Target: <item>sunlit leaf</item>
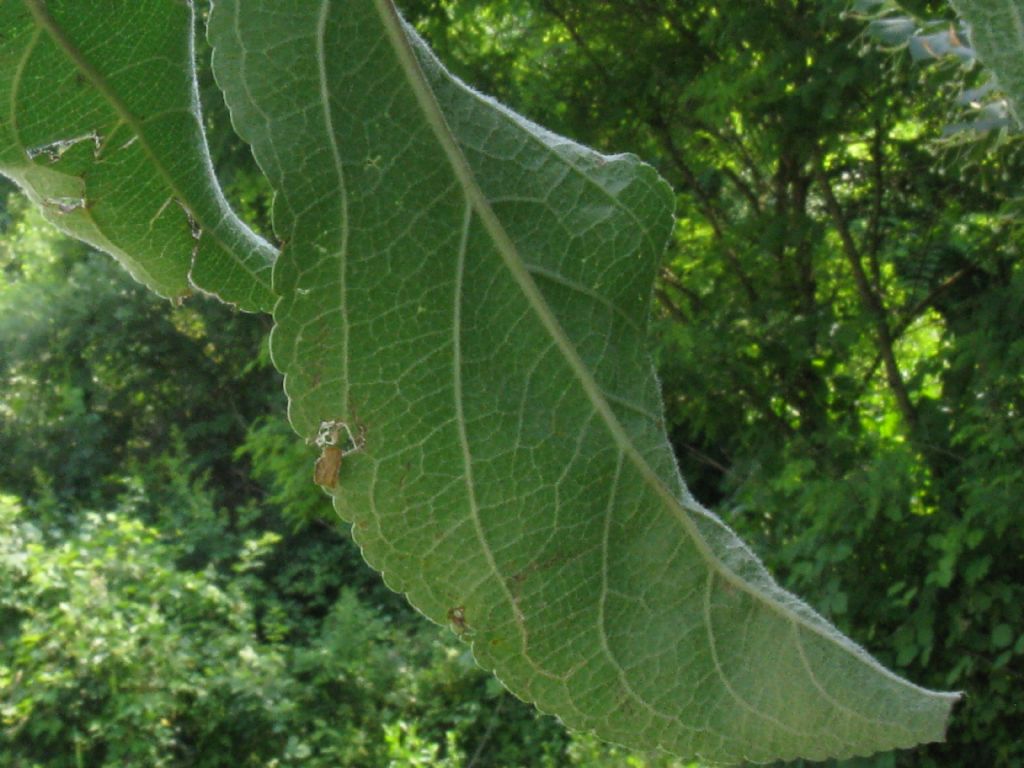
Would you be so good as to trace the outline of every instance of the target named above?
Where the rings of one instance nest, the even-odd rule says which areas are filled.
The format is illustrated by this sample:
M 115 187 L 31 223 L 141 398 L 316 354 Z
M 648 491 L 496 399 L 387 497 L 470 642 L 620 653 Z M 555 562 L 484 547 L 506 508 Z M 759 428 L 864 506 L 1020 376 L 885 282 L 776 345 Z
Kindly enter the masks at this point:
M 193 63 L 193 18 L 190 4 L 174 0 L 121 0 L 98 3 L 72 0 L 9 0 L 0 3 L 0 171 L 17 182 L 61 230 L 113 255 L 139 280 L 165 297 L 183 297 L 193 285 L 249 310 L 269 310 L 273 302 L 268 281 L 275 251 L 251 233 L 228 208 L 214 178 L 200 118 Z
M 716 762 L 855 755 L 942 738 L 954 695 L 931 693 L 895 677 L 772 580 L 743 543 L 686 492 L 665 437 L 659 391 L 644 339 L 653 277 L 671 228 L 672 194 L 651 169 L 629 156 L 604 157 L 532 125 L 452 79 L 399 19 L 388 0 L 217 0 L 210 23 L 215 71 L 236 123 L 277 192 L 273 222 L 284 247 L 273 274 L 279 301 L 272 344 L 275 363 L 285 372 L 292 424 L 312 444 L 344 423 L 359 441 L 328 486 L 370 564 L 426 615 L 471 641 L 476 658 L 518 695 L 576 727 L 634 748 L 662 748 Z

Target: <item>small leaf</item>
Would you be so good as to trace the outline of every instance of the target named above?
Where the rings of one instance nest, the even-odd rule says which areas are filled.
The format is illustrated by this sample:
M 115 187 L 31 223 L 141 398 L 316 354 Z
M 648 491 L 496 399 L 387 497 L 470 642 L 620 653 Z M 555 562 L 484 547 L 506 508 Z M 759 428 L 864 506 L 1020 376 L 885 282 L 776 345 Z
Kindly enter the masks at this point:
M 950 28 L 936 33 L 916 35 L 908 40 L 909 51 L 913 60 L 918 61 L 939 59 L 948 56 L 954 56 L 960 59 L 962 63 L 968 64 L 974 60 L 975 56 L 974 50 L 964 45 L 954 29 Z
M 905 45 L 917 30 L 917 24 L 911 17 L 890 17 L 888 18 L 874 19 L 867 26 L 867 32 L 882 45 L 893 46 Z
M 190 284 L 249 310 L 269 310 L 273 302 L 269 277 L 275 250 L 247 229 L 229 209 L 214 178 L 200 118 L 193 62 L 193 22 L 191 4 L 174 0 L 110 0 L 100 3 L 65 0 L 9 0 L 0 3 L 0 172 L 17 182 L 59 229 L 113 255 L 137 279 L 164 297 L 180 297 L 190 292 Z
M 993 647 L 999 649 L 1007 648 L 1014 641 L 1013 628 L 1006 624 L 1000 624 L 993 629 L 991 642 Z
M 275 267 L 274 361 L 285 374 L 292 424 L 310 442 L 328 424 L 346 423 L 365 437 L 359 453 L 344 461 L 333 497 L 371 565 L 425 614 L 471 642 L 476 658 L 513 692 L 574 727 L 632 747 L 665 750 L 711 762 L 857 755 L 941 738 L 955 695 L 928 692 L 897 678 L 774 582 L 747 548 L 685 490 L 666 437 L 657 381 L 645 344 L 653 278 L 672 226 L 673 195 L 651 169 L 630 156 L 602 156 L 530 123 L 451 78 L 399 18 L 389 0 L 216 0 L 210 23 L 215 72 L 236 123 L 275 188 L 274 228 L 286 245 Z

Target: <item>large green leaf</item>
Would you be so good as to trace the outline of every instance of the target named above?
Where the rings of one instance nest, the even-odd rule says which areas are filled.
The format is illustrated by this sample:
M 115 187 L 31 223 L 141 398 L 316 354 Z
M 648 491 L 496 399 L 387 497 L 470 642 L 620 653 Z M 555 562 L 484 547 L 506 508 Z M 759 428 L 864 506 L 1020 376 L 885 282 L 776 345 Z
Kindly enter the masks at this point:
M 1024 0 L 949 0 L 957 13 L 969 23 L 971 42 L 980 59 L 995 75 L 1002 89 L 1006 92 L 1018 126 L 1022 125 L 1024 102 Z
M 210 23 L 215 75 L 226 94 L 236 128 L 250 144 L 276 191 L 274 222 L 284 247 L 273 274 L 278 301 L 272 346 L 275 362 L 285 374 L 292 424 L 310 442 L 332 422 L 344 422 L 365 446 L 345 459 L 333 500 L 373 567 L 427 616 L 470 638 L 476 658 L 518 695 L 575 727 L 633 747 L 662 749 L 715 761 L 857 755 L 941 738 L 954 695 L 928 692 L 897 678 L 770 579 L 755 557 L 722 523 L 688 496 L 666 439 L 656 377 L 644 345 L 653 275 L 672 224 L 670 191 L 651 169 L 629 156 L 604 157 L 534 126 L 451 78 L 400 20 L 388 0 L 216 0 Z
M 214 179 L 200 117 L 193 62 L 193 24 L 191 4 L 177 0 L 106 0 L 100 3 L 77 0 L 1 0 L 0 5 L 0 171 L 17 182 L 61 230 L 115 256 L 133 276 L 163 296 L 185 296 L 193 285 L 249 310 L 271 309 L 270 272 L 275 250 L 251 233 L 230 211 Z

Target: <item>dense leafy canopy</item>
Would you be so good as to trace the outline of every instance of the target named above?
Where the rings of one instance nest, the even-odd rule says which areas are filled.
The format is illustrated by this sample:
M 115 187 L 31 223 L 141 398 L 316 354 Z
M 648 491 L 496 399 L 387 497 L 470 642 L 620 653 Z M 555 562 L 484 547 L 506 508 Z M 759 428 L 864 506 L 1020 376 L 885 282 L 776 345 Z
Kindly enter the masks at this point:
M 606 150 L 640 149 L 677 188 L 680 218 L 671 264 L 658 285 L 659 364 L 674 447 L 693 486 L 751 539 L 785 581 L 915 680 L 972 693 L 947 746 L 904 754 L 905 761 L 955 760 L 957 751 L 999 765 L 1015 760 L 1013 687 L 1021 657 L 1020 542 L 1011 520 L 1023 479 L 1019 430 L 1022 286 L 1014 247 L 1013 148 L 1008 146 L 972 167 L 956 167 L 921 138 L 939 135 L 946 110 L 917 80 L 942 85 L 948 75 L 858 58 L 849 43 L 859 32 L 836 22 L 843 5 L 822 3 L 817 17 L 776 7 L 770 18 L 744 2 L 711 15 L 673 3 L 595 4 L 586 15 L 570 3 L 511 1 L 406 6 L 448 62 L 538 119 Z M 325 665 L 329 611 L 342 581 L 365 584 L 360 597 L 401 618 L 404 609 L 357 574 L 353 550 L 339 560 L 313 545 L 317 536 L 261 539 L 278 502 L 292 515 L 316 519 L 317 497 L 309 479 L 312 453 L 292 444 L 278 420 L 264 420 L 247 440 L 254 473 L 271 494 L 256 514 L 246 464 L 229 455 L 245 423 L 274 405 L 273 383 L 236 383 L 261 327 L 209 307 L 155 308 L 75 251 L 46 267 L 45 242 L 33 257 L 8 261 L 4 339 L 3 441 L 18 470 L 4 471 L 0 485 L 32 502 L 12 517 L 49 530 L 78 558 L 113 516 L 75 524 L 67 514 L 84 503 L 155 522 L 191 543 L 168 557 L 149 532 L 123 526 L 111 548 L 140 546 L 155 564 L 146 581 L 177 584 L 175 572 L 214 565 L 216 584 L 241 586 L 234 611 L 254 610 L 252 631 L 243 623 L 224 636 L 225 647 L 252 648 L 269 685 L 299 675 L 273 695 L 256 679 L 227 682 L 230 689 L 253 691 L 252 732 L 229 729 L 238 716 L 225 704 L 186 726 L 190 705 L 216 678 L 159 676 L 158 690 L 194 690 L 179 701 L 141 709 L 136 723 L 174 722 L 159 744 L 190 745 L 183 762 L 218 752 L 242 755 L 260 734 L 283 726 L 296 739 L 265 743 L 262 753 L 305 764 L 383 764 L 387 759 L 480 764 L 596 764 L 600 758 L 517 715 L 513 723 L 537 735 L 514 757 L 507 729 L 480 709 L 457 727 L 394 700 L 347 731 L 333 726 L 332 690 L 374 699 L 328 665 L 320 678 L 305 677 L 300 646 Z M 83 317 L 107 318 L 129 295 L 139 308 L 120 312 L 162 332 L 133 340 L 142 349 L 159 339 L 141 367 Z M 29 750 L 58 730 L 67 699 L 51 708 L 4 709 L 15 748 Z M 378 424 L 358 409 L 328 417 L 366 420 L 367 449 L 344 460 L 341 492 L 359 491 L 360 472 L 380 459 Z M 110 711 L 58 736 L 98 761 L 118 734 L 95 724 L 124 716 Z M 139 701 L 128 686 L 96 687 L 126 671 L 68 680 L 67 687 L 111 703 Z M 83 605 L 96 646 L 118 646 L 118 626 L 72 588 L 65 604 Z M 166 359 L 189 371 L 188 353 L 213 378 L 184 398 L 161 371 Z M 437 617 L 478 641 L 482 637 L 468 604 L 440 599 Z M 235 152 L 227 169 L 247 210 L 262 210 L 258 178 L 241 169 Z M 58 656 L 27 685 L 0 688 L 34 702 L 69 657 Z M 62 608 L 37 602 L 30 582 L 12 580 L 14 616 Z M 163 461 L 176 419 L 183 426 L 189 465 Z M 134 502 L 119 494 L 135 472 L 156 495 Z M 11 652 L 30 653 L 37 632 L 22 619 Z M 187 633 L 166 607 L 152 625 L 174 637 Z M 435 746 L 424 746 L 415 728 L 396 726 L 395 708 L 421 723 Z M 213 473 L 216 502 L 186 478 L 197 470 Z M 62 484 L 67 457 L 86 445 L 72 487 Z M 41 296 L 72 321 L 52 323 L 37 308 Z M 0 670 L 32 669 L 37 660 L 0 658 Z M 29 569 L 60 573 L 43 548 Z M 21 253 L 37 235 L 30 222 L 18 228 Z M 74 287 L 84 283 L 112 309 L 98 308 Z M 403 649 L 418 642 L 396 632 L 381 641 Z M 293 706 L 317 713 L 321 726 L 288 714 Z M 55 339 L 72 357 L 39 355 Z M 12 533 L 10 552 L 24 551 L 29 534 Z M 337 637 L 359 642 L 352 623 L 341 623 Z M 555 307 L 553 286 L 537 281 L 541 296 Z M 412 702 L 413 689 L 379 679 Z M 110 590 L 132 612 L 133 594 Z M 220 741 L 200 734 L 223 723 Z M 223 411 L 244 392 L 237 413 Z M 132 403 L 130 379 L 143 382 Z M 352 676 L 369 668 L 353 659 Z M 73 264 L 69 289 L 60 281 Z

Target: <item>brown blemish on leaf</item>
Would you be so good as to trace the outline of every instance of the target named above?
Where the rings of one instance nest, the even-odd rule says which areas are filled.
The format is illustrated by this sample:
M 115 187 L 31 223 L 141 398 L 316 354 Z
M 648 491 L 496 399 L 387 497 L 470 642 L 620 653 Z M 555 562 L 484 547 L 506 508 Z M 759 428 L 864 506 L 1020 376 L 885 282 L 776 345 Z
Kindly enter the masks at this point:
M 457 636 L 461 638 L 471 633 L 471 631 L 465 615 L 465 608 L 462 606 L 456 606 L 449 609 L 447 613 L 447 617 L 450 625 Z
M 325 445 L 315 463 L 313 480 L 316 484 L 328 489 L 336 488 L 344 451 L 336 445 Z
M 346 422 L 339 420 L 321 421 L 315 443 L 322 451 L 315 463 L 313 476 L 314 482 L 324 488 L 331 490 L 337 487 L 342 460 L 345 455 L 359 451 L 365 446 L 365 429 L 359 428 L 357 436 L 353 435 Z M 342 441 L 342 434 L 346 439 Z

